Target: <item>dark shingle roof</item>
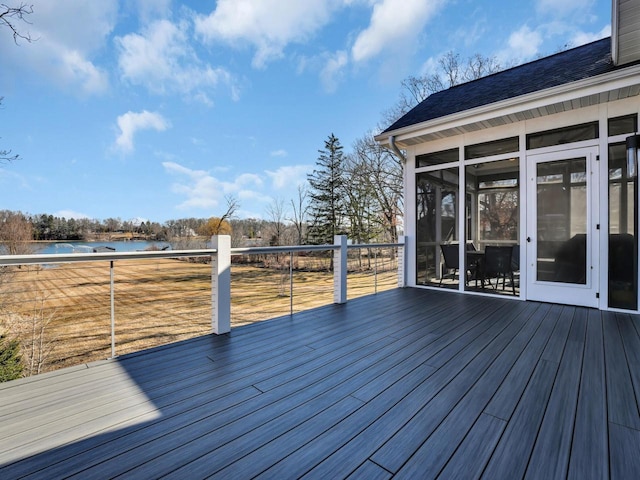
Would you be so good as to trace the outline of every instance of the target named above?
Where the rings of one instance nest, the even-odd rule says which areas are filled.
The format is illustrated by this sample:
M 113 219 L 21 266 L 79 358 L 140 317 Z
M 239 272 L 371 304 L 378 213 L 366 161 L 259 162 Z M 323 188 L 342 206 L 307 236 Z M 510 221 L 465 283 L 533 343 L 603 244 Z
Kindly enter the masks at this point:
M 611 38 L 604 39 L 528 63 L 433 94 L 415 107 L 384 131 L 386 132 L 489 104 L 603 74 L 623 67 L 614 66 L 611 59 Z

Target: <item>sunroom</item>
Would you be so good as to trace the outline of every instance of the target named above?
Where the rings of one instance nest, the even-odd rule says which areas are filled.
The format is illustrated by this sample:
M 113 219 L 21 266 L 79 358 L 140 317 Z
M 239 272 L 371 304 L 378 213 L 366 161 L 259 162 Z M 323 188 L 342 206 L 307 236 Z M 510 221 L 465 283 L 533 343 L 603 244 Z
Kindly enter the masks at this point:
M 454 290 L 474 294 L 502 295 L 524 300 L 535 300 L 616 310 L 638 311 L 638 190 L 637 186 L 638 114 L 640 110 L 640 31 L 636 21 L 623 22 L 627 18 L 640 18 L 640 6 L 614 0 L 612 36 L 431 95 L 375 138 L 405 158 L 405 233 L 407 237 L 407 285 L 416 287 Z

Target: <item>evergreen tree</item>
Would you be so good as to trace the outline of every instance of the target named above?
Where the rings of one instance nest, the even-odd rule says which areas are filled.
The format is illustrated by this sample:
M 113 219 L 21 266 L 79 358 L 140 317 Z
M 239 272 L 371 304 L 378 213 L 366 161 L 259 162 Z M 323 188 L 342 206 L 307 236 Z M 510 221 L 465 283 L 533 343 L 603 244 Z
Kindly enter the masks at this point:
M 310 186 L 309 197 L 309 213 L 310 219 L 309 236 L 312 244 L 332 244 L 334 240 L 333 236 L 344 233 L 344 220 L 346 215 L 344 161 L 343 149 L 337 137 L 331 134 L 325 142 L 325 148 L 319 151 L 320 155 L 316 163 L 318 168 L 308 175 L 308 181 Z
M 10 381 L 22 377 L 22 368 L 23 370 L 19 353 L 19 342 L 16 340 L 9 340 L 5 335 L 0 335 L 0 382 Z

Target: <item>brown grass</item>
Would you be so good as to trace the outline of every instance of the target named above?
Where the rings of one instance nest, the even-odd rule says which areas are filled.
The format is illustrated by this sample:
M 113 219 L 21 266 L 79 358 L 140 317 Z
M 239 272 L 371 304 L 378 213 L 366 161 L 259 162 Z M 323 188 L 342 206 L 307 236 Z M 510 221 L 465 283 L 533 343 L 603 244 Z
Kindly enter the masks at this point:
M 4 273 L 0 287 L 0 327 L 28 337 L 35 322 L 44 322 L 46 339 L 52 344 L 43 371 L 104 359 L 111 356 L 110 271 L 108 261 L 91 263 L 63 264 L 51 268 L 25 267 Z M 116 261 L 114 267 L 116 355 L 119 355 L 208 333 L 211 329 L 211 265 L 167 259 L 168 260 Z M 232 327 L 289 314 L 291 302 L 289 287 L 289 266 L 284 264 L 281 268 L 233 264 L 232 269 Z M 333 277 L 331 272 L 295 270 L 294 274 L 293 313 L 333 302 Z M 348 298 L 374 293 L 373 272 L 364 270 L 348 274 Z M 392 268 L 378 275 L 378 291 L 396 287 L 396 271 Z M 305 262 L 297 258 L 295 264 L 298 268 Z

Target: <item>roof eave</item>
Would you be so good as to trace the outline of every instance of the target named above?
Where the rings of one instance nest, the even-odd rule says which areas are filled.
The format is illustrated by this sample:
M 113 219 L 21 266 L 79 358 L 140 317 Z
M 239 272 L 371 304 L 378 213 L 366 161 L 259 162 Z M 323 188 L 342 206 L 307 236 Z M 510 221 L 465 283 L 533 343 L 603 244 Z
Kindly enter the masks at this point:
M 588 96 L 640 85 L 640 64 L 604 74 L 519 96 L 408 126 L 379 134 L 374 137 L 376 141 L 383 145 L 389 145 L 389 137 L 393 136 L 399 146 L 406 148 L 406 141 L 412 138 L 463 127 L 471 124 L 485 122 L 498 117 L 509 117 L 519 113 L 539 109 L 545 106 L 569 101 Z

